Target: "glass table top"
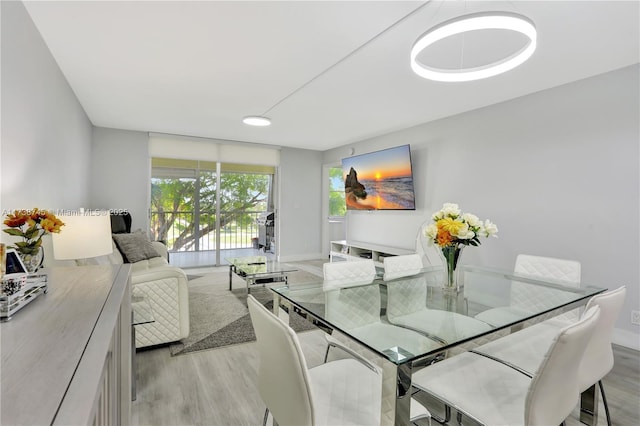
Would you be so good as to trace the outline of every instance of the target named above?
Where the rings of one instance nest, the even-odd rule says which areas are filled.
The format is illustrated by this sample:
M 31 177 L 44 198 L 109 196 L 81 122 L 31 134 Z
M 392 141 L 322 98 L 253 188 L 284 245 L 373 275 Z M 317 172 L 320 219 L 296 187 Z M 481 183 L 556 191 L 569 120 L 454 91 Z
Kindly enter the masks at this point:
M 334 329 L 343 333 L 392 362 L 399 364 L 431 356 L 464 343 L 523 323 L 528 320 L 542 320 L 585 305 L 590 297 L 607 289 L 582 284 L 579 288 L 568 287 L 559 282 L 519 277 L 505 271 L 467 266 L 461 272 L 465 290 L 456 294 L 445 294 L 441 287 L 443 272 L 441 268 L 426 268 L 418 275 L 387 281 L 377 278 L 369 284 L 344 282 L 340 285 L 319 282 L 309 284 L 275 287 L 271 290 L 286 301 Z M 519 297 L 511 297 L 512 290 Z
M 249 256 L 245 257 L 225 258 L 225 260 L 230 266 L 234 267 L 237 272 L 245 276 L 256 276 L 272 274 L 279 274 L 298 271 L 295 267 L 294 267 L 285 263 L 281 263 L 263 256 Z

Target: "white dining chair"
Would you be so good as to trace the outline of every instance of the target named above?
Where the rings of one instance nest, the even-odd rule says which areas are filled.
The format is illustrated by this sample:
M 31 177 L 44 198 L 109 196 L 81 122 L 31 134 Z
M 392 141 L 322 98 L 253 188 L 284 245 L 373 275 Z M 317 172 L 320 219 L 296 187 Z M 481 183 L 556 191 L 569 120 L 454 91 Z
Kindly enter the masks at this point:
M 439 349 L 442 345 L 441 343 L 413 330 L 391 324 L 383 320 L 381 313 L 381 294 L 379 285 L 363 285 L 359 286 L 349 286 L 342 288 L 325 288 L 325 311 L 326 319 L 356 339 L 367 342 L 367 346 L 379 351 L 389 350 L 397 346 L 412 355 L 417 355 Z
M 545 292 L 538 288 L 533 291 L 530 285 L 513 280 L 510 291 L 510 306 L 497 307 L 486 310 L 476 315 L 476 319 L 480 320 L 494 326 L 500 326 L 520 320 L 524 316 L 528 315 L 537 304 L 548 304 L 550 299 L 557 293 L 551 290 Z M 581 279 L 581 265 L 578 261 L 520 254 L 517 257 L 514 269 L 514 275 L 536 279 L 536 278 L 553 281 L 559 284 L 571 287 L 578 287 Z M 579 310 L 574 310 L 552 320 L 559 328 L 579 319 Z
M 601 393 L 606 414 L 607 424 L 611 426 L 610 412 L 607 401 L 602 380 L 612 369 L 614 365 L 613 351 L 611 342 L 615 323 L 622 309 L 626 295 L 626 287 L 622 286 L 617 289 L 593 297 L 587 305 L 587 309 L 593 306 L 599 306 L 601 310 L 601 318 L 594 334 L 588 345 L 580 366 L 579 381 L 581 393 L 586 391 L 597 383 Z
M 427 275 L 418 273 L 422 270 L 420 257 L 416 254 L 390 257 L 384 259 L 385 274 L 383 279 L 386 283 L 387 293 L 387 306 L 386 315 L 389 322 L 394 325 L 413 330 L 441 343 L 445 344 L 460 340 L 466 337 L 483 333 L 492 329 L 490 325 L 471 317 L 455 312 L 427 308 L 428 286 L 427 277 L 438 277 L 438 275 Z
M 599 321 L 601 308 L 594 306 L 585 312 L 582 319 L 559 330 L 553 340 L 539 368 L 531 378 L 507 365 L 475 353 L 467 352 L 447 359 L 414 373 L 412 382 L 414 387 L 430 394 L 457 410 L 459 423 L 461 423 L 463 414 L 482 424 L 489 425 L 560 425 L 571 413 L 579 401 L 580 361 Z
M 386 281 L 398 278 L 415 275 L 421 272 L 423 268 L 423 264 L 422 257 L 416 253 L 417 254 L 402 255 L 385 257 L 383 260 L 383 265 L 384 269 L 383 280 Z
M 345 359 L 324 363 L 309 370 L 297 336 L 290 327 L 261 304 L 250 294 L 247 300 L 252 323 L 255 331 L 260 359 L 258 374 L 258 388 L 261 398 L 267 407 L 263 424 L 267 423 L 269 412 L 280 426 L 327 425 L 373 425 L 380 424 L 382 384 L 381 375 L 363 366 L 353 359 Z M 427 409 L 412 398 L 411 403 L 411 421 L 422 419 L 430 423 L 430 415 Z
M 324 287 L 335 287 L 340 288 L 352 285 L 359 285 L 371 283 L 375 278 L 377 273 L 373 260 L 369 259 L 361 259 L 363 260 L 330 262 L 323 264 L 323 271 Z
M 586 309 L 595 306 L 600 306 L 600 319 L 592 337 L 583 356 L 579 371 L 580 391 L 583 392 L 598 384 L 601 394 L 608 424 L 611 425 L 610 412 L 603 387 L 602 380 L 613 368 L 614 362 L 611 341 L 614 326 L 622 308 L 626 294 L 626 287 L 622 286 L 591 298 L 588 303 Z M 544 322 L 476 348 L 472 351 L 506 363 L 531 376 L 540 366 L 557 330 L 553 325 Z
M 333 262 L 323 264 L 323 289 L 326 290 L 333 288 L 342 288 L 351 285 L 361 285 L 373 282 L 376 276 L 376 271 L 374 262 L 369 259 L 355 261 Z M 372 364 L 362 356 L 348 346 L 346 337 L 341 341 L 336 332 L 336 336 L 328 334 L 324 334 L 327 344 L 324 360 L 326 362 L 331 348 L 337 348 L 349 354 L 371 368 Z

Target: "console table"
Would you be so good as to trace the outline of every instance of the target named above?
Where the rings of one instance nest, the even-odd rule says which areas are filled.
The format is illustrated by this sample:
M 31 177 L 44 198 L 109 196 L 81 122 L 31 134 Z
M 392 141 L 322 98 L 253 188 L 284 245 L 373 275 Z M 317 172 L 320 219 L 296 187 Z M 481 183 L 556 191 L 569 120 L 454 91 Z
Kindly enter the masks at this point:
M 383 257 L 401 255 L 406 255 L 415 253 L 415 251 L 399 248 L 384 246 L 362 242 L 350 241 L 331 241 L 330 254 L 330 262 L 338 261 L 368 259 L 372 259 L 377 267 L 383 267 Z
M 129 425 L 131 415 L 131 306 L 130 265 L 51 268 L 44 271 L 48 277 L 48 292 L 19 311 L 11 320 L 0 325 L 1 345 L 1 403 L 0 424 L 49 425 L 78 425 L 82 424 L 105 425 Z

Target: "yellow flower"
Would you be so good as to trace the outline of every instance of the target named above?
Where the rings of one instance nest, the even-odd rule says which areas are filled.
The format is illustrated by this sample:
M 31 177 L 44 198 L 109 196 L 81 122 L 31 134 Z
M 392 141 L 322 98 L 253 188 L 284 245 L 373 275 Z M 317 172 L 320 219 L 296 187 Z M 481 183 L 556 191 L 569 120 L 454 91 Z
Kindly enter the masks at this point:
M 481 244 L 479 236 L 487 237 L 495 236 L 498 231 L 497 226 L 488 220 L 484 223 L 475 215 L 468 213 L 462 213 L 457 204 L 449 203 L 445 203 L 442 209 L 432 215 L 433 224 L 428 225 L 425 229 L 425 235 L 429 240 L 430 244 L 436 244 L 443 249 L 447 247 L 453 247 L 457 248 L 463 245 L 467 245 L 477 246 Z
M 47 234 L 52 233 L 59 233 L 64 223 L 52 213 L 45 210 L 35 208 L 31 210 L 15 210 L 13 214 L 8 214 L 3 223 L 10 228 L 2 230 L 6 233 L 14 237 L 22 238 L 23 241 L 17 243 L 13 247 L 19 252 L 25 254 L 35 254 L 42 244 L 42 237 Z
M 58 222 L 62 223 L 59 220 L 46 218 L 40 221 L 40 225 L 43 230 L 47 233 L 59 233 L 60 231 L 60 226 L 61 226 Z
M 447 232 L 452 235 L 458 235 L 460 230 L 465 224 L 461 221 L 455 220 L 447 217 L 437 221 L 438 228 L 443 230 Z

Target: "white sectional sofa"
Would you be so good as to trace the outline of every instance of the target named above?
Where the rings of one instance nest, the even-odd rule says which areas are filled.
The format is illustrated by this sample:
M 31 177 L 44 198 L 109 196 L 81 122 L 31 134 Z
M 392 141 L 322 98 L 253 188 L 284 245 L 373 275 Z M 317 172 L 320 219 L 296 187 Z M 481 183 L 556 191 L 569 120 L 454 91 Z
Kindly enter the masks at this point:
M 166 246 L 159 242 L 150 242 L 159 255 L 132 263 L 131 281 L 133 298 L 143 298 L 143 302 L 148 303 L 152 311 L 154 322 L 136 326 L 136 348 L 158 345 L 177 341 L 189 335 L 189 304 L 187 282 L 187 276 L 182 269 L 170 266 L 167 261 L 168 255 Z M 103 259 L 112 264 L 122 264 L 125 260 L 114 242 L 114 252 Z

